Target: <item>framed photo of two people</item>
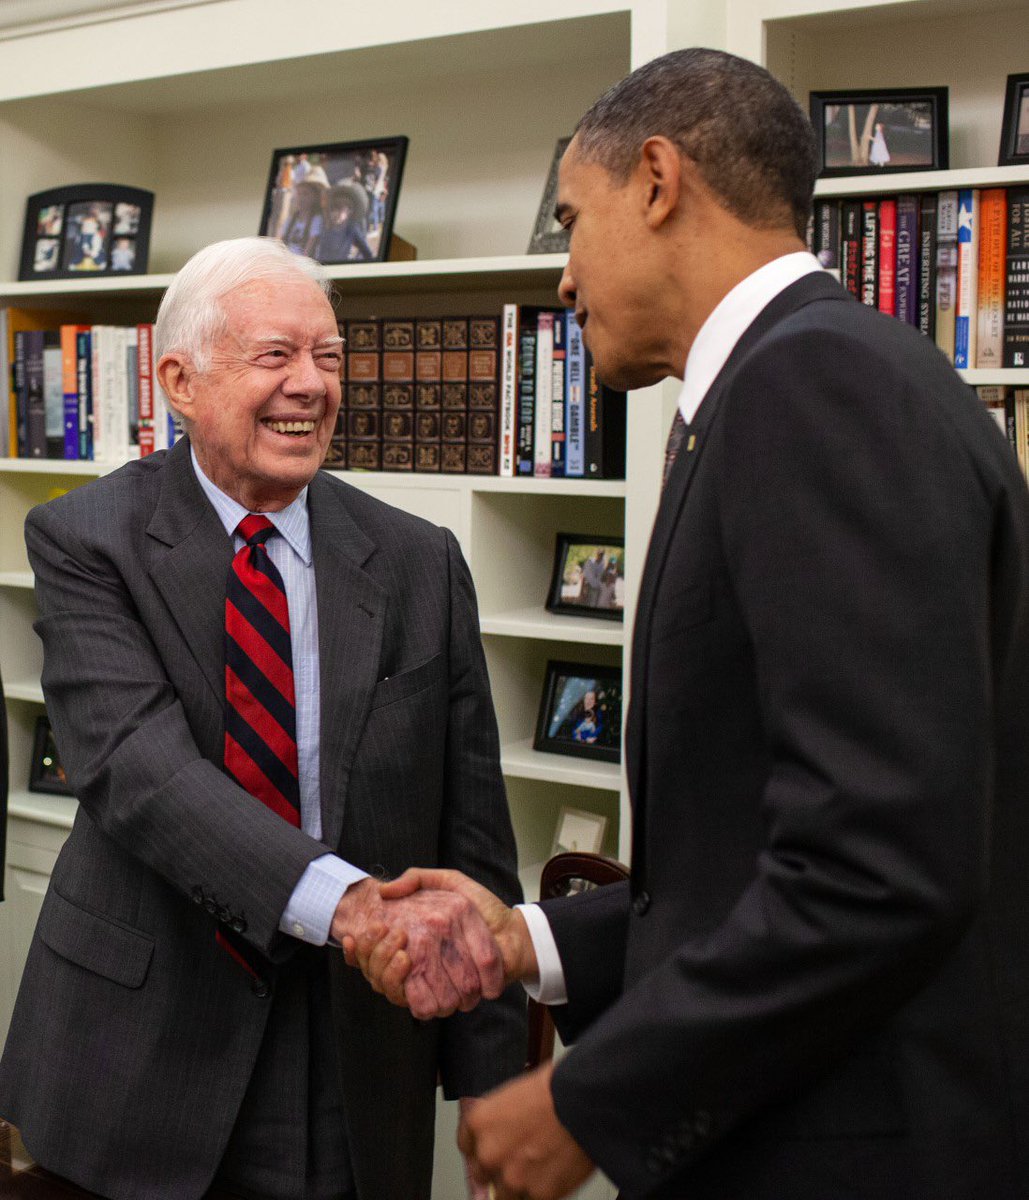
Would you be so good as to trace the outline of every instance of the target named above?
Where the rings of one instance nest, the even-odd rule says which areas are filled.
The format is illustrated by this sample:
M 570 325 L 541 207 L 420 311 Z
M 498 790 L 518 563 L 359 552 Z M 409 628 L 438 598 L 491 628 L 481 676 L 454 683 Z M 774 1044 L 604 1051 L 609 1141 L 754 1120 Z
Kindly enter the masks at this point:
M 602 535 L 559 533 L 557 537 L 554 563 L 546 607 L 552 613 L 622 621 L 624 617 L 624 538 Z

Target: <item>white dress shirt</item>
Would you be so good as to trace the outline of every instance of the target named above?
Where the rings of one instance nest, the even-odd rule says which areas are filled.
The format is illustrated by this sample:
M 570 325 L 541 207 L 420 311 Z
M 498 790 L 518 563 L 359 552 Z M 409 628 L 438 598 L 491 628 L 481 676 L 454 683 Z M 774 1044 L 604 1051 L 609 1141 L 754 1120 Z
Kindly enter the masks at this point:
M 763 265 L 732 288 L 710 314 L 698 332 L 688 354 L 679 401 L 679 409 L 687 425 L 693 421 L 705 396 L 742 336 L 764 308 L 786 288 L 804 276 L 822 269 L 814 255 L 802 250 L 782 256 Z M 539 981 L 525 985 L 528 995 L 543 1003 L 553 1005 L 567 1003 L 567 994 L 560 956 L 547 917 L 537 904 L 518 905 L 526 922 L 540 969 Z
M 264 513 L 282 536 L 269 538 L 265 548 L 282 576 L 288 604 L 296 701 L 296 726 L 302 831 L 318 841 L 322 836 L 319 749 L 320 695 L 317 606 L 306 486 L 295 501 L 279 512 Z M 366 872 L 329 853 L 310 862 L 290 897 L 279 923 L 279 931 L 318 946 L 326 943 L 337 904 L 348 886 L 368 876 Z M 245 543 L 234 531 L 249 511 L 214 485 L 204 474 L 191 447 L 192 463 L 199 482 L 238 551 Z

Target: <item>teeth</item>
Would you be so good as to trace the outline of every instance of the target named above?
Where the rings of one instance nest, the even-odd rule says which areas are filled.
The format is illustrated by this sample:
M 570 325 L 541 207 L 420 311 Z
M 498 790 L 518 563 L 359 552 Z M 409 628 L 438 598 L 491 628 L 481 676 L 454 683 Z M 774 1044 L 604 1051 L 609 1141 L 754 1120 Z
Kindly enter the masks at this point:
M 299 421 L 274 421 L 270 420 L 265 422 L 268 427 L 277 432 L 282 433 L 312 433 L 315 427 L 315 422 L 311 420 Z

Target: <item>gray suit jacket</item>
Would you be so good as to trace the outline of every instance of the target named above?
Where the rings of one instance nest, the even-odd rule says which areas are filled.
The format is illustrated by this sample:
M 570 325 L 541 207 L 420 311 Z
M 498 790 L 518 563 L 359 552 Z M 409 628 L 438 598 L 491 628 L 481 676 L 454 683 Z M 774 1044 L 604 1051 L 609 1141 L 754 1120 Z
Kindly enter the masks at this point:
M 335 478 L 319 473 L 309 491 L 319 624 L 323 843 L 291 827 L 235 785 L 221 770 L 224 583 L 233 547 L 197 483 L 185 441 L 31 512 L 26 527 L 45 652 L 43 691 L 81 809 L 52 877 L 27 965 L 0 1071 L 0 1111 L 21 1128 L 30 1149 L 45 1166 L 110 1197 L 199 1198 L 218 1165 L 256 1059 L 269 1006 L 214 938 L 220 923 L 232 927 L 267 960 L 269 982 L 297 945 L 276 929 L 282 910 L 306 865 L 329 848 L 372 873 L 397 873 L 412 864 L 442 864 L 462 869 L 509 900 L 517 897 L 514 846 L 499 767 L 499 750 L 470 577 L 453 535 L 374 500 Z M 379 997 L 330 950 L 331 956 L 349 1140 L 360 1200 L 428 1196 L 437 1071 L 449 1096 L 483 1091 L 519 1069 L 525 1044 L 517 994 L 444 1022 L 420 1024 Z

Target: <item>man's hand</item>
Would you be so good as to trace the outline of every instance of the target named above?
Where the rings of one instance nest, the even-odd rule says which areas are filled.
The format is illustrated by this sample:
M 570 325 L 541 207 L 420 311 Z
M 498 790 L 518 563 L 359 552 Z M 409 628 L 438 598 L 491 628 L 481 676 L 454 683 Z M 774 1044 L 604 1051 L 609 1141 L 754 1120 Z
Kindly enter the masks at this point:
M 458 1145 L 471 1166 L 472 1177 L 482 1184 L 493 1183 L 496 1200 L 560 1200 L 581 1185 L 595 1170 L 592 1162 L 557 1119 L 551 1093 L 552 1063 L 548 1063 L 487 1095 L 463 1114 L 458 1134 Z
M 459 872 L 445 869 L 411 868 L 395 880 L 379 886 L 381 896 L 387 904 L 422 895 L 438 896 L 443 893 L 462 898 L 481 916 L 502 956 L 504 983 L 538 977 L 538 966 L 528 929 L 520 913 L 504 904 L 488 890 Z M 442 1011 L 426 1014 L 412 954 L 397 931 L 371 927 L 343 944 L 348 963 L 359 966 L 374 988 L 396 1004 L 409 1006 L 416 1015 L 448 1015 Z M 483 997 L 494 998 L 483 990 Z
M 400 959 L 399 969 L 403 969 L 403 988 L 394 986 L 390 992 L 365 969 L 373 988 L 408 1006 L 415 1017 L 427 1019 L 473 1008 L 481 998 L 498 998 L 505 985 L 502 955 L 484 920 L 470 900 L 456 891 L 400 889 L 395 897 L 383 898 L 378 881 L 365 879 L 349 887 L 338 903 L 330 934 L 343 945 L 348 962 L 366 967 L 356 952 L 356 946 L 366 947 L 366 962 L 378 946 L 378 962 Z

